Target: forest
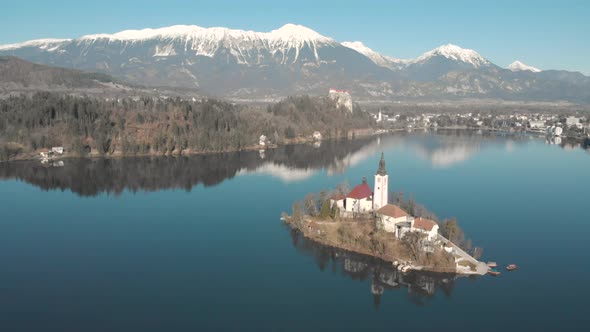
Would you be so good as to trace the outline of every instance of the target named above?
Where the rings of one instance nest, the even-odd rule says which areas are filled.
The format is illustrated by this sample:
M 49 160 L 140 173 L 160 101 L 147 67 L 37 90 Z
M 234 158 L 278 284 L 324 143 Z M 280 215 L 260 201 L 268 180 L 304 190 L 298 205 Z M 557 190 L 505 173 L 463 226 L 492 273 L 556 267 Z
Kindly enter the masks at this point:
M 256 147 L 260 135 L 266 135 L 272 144 L 283 144 L 300 141 L 318 131 L 326 138 L 351 136 L 355 130 L 369 128 L 372 121 L 370 115 L 357 107 L 353 114 L 339 107 L 327 97 L 313 97 L 305 96 L 291 97 L 265 107 L 239 105 L 215 99 L 187 100 L 179 98 L 132 97 L 120 98 L 103 98 L 71 95 L 48 92 L 41 92 L 31 95 L 11 96 L 0 100 L 0 162 L 32 155 L 38 150 L 55 146 L 63 146 L 69 156 L 148 155 L 157 155 L 236 151 Z

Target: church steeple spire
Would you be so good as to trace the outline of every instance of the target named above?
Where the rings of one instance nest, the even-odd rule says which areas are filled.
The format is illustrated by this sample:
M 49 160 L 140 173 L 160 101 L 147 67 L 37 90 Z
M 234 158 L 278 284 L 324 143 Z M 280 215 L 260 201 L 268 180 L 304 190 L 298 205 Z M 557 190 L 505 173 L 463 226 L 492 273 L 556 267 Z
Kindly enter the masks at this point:
M 382 152 L 378 170 L 375 175 L 374 193 L 373 200 L 373 206 L 374 210 L 378 210 L 380 208 L 388 204 L 388 177 L 386 169 L 385 161 L 383 152 Z
M 383 176 L 387 175 L 387 172 L 385 166 L 384 153 L 382 152 L 380 161 L 379 163 L 379 167 L 377 171 L 376 175 L 380 175 Z

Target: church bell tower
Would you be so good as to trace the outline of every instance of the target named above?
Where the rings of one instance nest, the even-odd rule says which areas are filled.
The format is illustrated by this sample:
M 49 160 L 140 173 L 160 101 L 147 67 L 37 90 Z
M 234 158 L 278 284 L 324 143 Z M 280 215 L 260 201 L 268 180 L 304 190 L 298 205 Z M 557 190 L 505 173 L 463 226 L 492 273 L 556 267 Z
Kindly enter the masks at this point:
M 379 167 L 375 175 L 374 189 L 373 202 L 373 209 L 376 210 L 388 204 L 388 176 L 385 167 L 384 153 L 381 154 L 381 159 L 379 163 Z

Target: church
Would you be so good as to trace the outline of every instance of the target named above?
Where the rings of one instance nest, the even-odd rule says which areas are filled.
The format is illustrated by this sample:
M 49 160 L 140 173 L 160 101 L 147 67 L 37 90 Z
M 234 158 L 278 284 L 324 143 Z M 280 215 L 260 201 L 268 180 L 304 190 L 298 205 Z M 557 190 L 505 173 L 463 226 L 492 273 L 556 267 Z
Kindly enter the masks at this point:
M 374 185 L 372 190 L 364 177 L 362 183 L 356 186 L 346 196 L 339 194 L 331 197 L 330 202 L 331 208 L 335 205 L 339 208 L 341 216 L 351 218 L 373 215 L 375 218 L 377 228 L 393 233 L 398 238 L 403 237 L 406 232 L 413 231 L 423 232 L 428 240 L 434 240 L 437 236 L 439 226 L 435 221 L 423 218 L 415 218 L 398 206 L 388 203 L 388 197 L 389 183 L 383 152 L 374 178 Z
M 388 177 L 385 165 L 384 156 L 382 152 L 378 169 L 374 177 L 374 186 L 372 190 L 368 184 L 366 178 L 363 179 L 362 183 L 356 186 L 345 196 L 339 195 L 331 198 L 331 205 L 335 205 L 341 210 L 341 214 L 347 216 L 352 216 L 360 214 L 370 213 L 379 209 L 388 204 Z

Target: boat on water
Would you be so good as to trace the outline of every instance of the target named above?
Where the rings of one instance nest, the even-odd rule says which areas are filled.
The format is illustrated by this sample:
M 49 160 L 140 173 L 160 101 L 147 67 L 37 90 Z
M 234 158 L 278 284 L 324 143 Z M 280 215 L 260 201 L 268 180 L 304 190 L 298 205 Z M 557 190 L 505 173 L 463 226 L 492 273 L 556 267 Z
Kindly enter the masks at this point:
M 506 270 L 511 271 L 515 270 L 517 269 L 517 265 L 513 264 L 511 264 L 507 266 L 506 269 Z
M 487 265 L 489 268 L 495 268 L 497 267 L 497 263 L 495 262 L 488 262 Z
M 501 274 L 501 272 L 494 269 L 490 269 L 489 271 L 488 269 L 488 274 L 492 276 L 497 276 Z

